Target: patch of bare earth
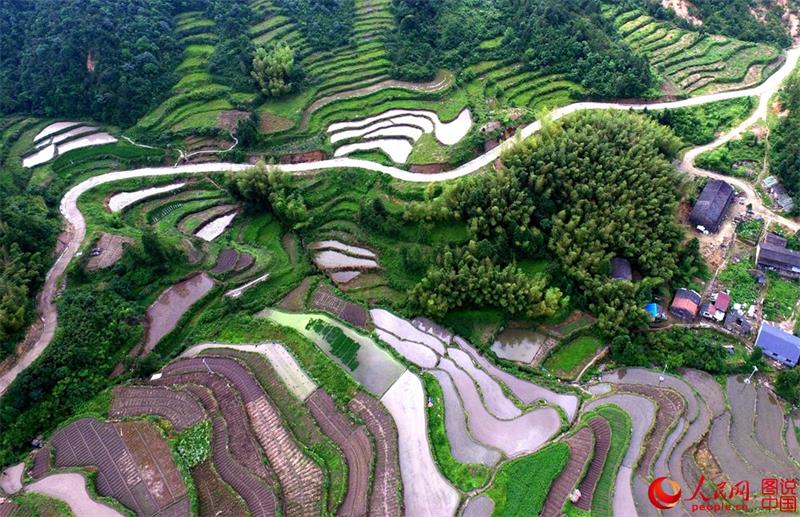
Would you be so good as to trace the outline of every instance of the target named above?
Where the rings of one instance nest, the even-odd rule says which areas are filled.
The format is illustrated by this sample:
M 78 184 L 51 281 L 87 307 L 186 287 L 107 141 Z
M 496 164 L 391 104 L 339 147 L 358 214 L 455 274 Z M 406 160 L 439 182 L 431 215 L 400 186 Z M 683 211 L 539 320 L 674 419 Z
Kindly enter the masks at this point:
M 246 111 L 233 110 L 231 111 L 223 111 L 218 114 L 217 121 L 217 126 L 222 129 L 226 130 L 230 132 L 235 132 L 239 122 L 242 120 L 246 120 L 250 115 L 250 113 Z
M 704 25 L 702 21 L 690 12 L 695 8 L 688 0 L 662 0 L 661 5 L 665 8 L 673 10 L 677 16 L 696 26 Z
M 302 280 L 300 284 L 289 292 L 277 305 L 278 308 L 284 309 L 290 311 L 300 311 L 304 309 L 306 297 L 311 285 L 313 278 L 311 277 L 307 277 Z
M 295 124 L 292 120 L 278 116 L 269 112 L 265 111 L 260 113 L 260 132 L 264 134 L 276 133 L 290 129 Z
M 110 267 L 122 258 L 125 243 L 132 246 L 135 242 L 133 238 L 111 234 L 103 232 L 94 249 L 100 252 L 96 255 L 91 257 L 87 264 L 87 270 L 94 271 Z

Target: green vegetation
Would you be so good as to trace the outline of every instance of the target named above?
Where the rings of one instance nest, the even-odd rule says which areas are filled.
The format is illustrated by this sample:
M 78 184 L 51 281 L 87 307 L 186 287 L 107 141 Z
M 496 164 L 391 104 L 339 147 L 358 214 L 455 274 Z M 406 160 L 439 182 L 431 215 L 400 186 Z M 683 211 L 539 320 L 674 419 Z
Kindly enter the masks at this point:
M 725 100 L 693 107 L 654 111 L 647 111 L 648 115 L 659 123 L 669 126 L 686 145 L 703 145 L 712 142 L 717 134 L 735 126 L 745 119 L 751 113 L 755 106 L 755 100 L 752 96 L 735 99 Z
M 692 5 L 708 31 L 714 32 L 749 41 L 771 43 L 780 47 L 788 47 L 791 43 L 786 27 L 782 25 L 783 8 L 778 4 L 758 3 L 759 16 L 753 16 L 753 4 L 746 0 L 727 0 L 721 3 L 714 0 L 693 0 Z
M 146 111 L 167 91 L 174 80 L 173 70 L 180 52 L 173 27 L 172 18 L 181 3 L 164 0 L 154 0 L 137 9 L 134 22 L 129 1 L 121 0 L 50 0 L 34 3 L 4 3 L 0 8 L 0 18 L 6 21 L 0 39 L 2 51 L 0 70 L 0 113 L 24 112 L 44 116 L 86 117 L 117 124 L 129 124 Z M 84 32 L 84 27 L 94 27 L 94 31 Z
M 665 365 L 671 370 L 682 368 L 693 368 L 716 374 L 723 374 L 745 372 L 751 369 L 740 342 L 729 336 L 711 329 L 695 329 L 683 327 L 673 327 L 662 331 L 618 336 L 611 341 L 611 358 L 620 365 L 625 366 L 663 367 Z M 734 346 L 736 353 L 732 355 L 723 347 L 727 345 Z
M 563 379 L 572 380 L 579 374 L 581 369 L 591 361 L 603 345 L 602 340 L 590 335 L 584 335 L 570 340 L 566 343 L 561 344 L 551 352 L 543 363 L 543 367 L 557 376 Z
M 464 464 L 457 461 L 452 455 L 445 427 L 445 408 L 442 390 L 436 378 L 428 373 L 423 373 L 422 377 L 427 397 L 433 403 L 426 408 L 429 435 L 435 460 L 439 468 L 447 479 L 462 491 L 467 492 L 486 485 L 491 476 L 490 468 L 481 464 Z
M 800 371 L 796 369 L 786 369 L 782 370 L 777 374 L 775 384 L 775 390 L 778 395 L 788 402 L 794 405 L 800 404 Z
M 773 322 L 778 321 L 787 320 L 792 316 L 795 307 L 800 299 L 800 285 L 798 282 L 784 279 L 773 273 L 768 273 L 768 279 L 767 290 L 763 305 L 763 314 L 765 319 Z
M 729 89 L 732 83 L 757 82 L 766 71 L 766 66 L 780 55 L 778 49 L 766 44 L 747 42 L 727 37 L 685 30 L 668 21 L 660 21 L 639 10 L 626 10 L 625 6 L 620 7 L 608 5 L 603 9 L 606 16 L 617 28 L 619 34 L 628 45 L 639 54 L 645 56 L 668 85 L 665 92 L 694 95 Z M 752 75 L 751 69 L 755 69 L 758 74 Z
M 763 232 L 765 224 L 763 219 L 759 218 L 752 218 L 738 224 L 736 228 L 736 233 L 739 238 L 754 245 L 758 243 Z
M 345 334 L 342 329 L 336 326 L 330 325 L 323 321 L 318 319 L 311 319 L 306 326 L 306 329 L 311 330 L 322 336 L 331 346 L 331 352 L 348 368 L 352 371 L 359 367 L 359 363 L 357 356 L 360 345 Z
M 782 184 L 793 198 L 796 211 L 800 205 L 800 74 L 794 73 L 787 82 L 783 91 L 780 96 L 781 108 L 788 112 L 780 121 L 771 133 L 770 160 L 771 169 L 780 179 Z
M 175 453 L 176 460 L 180 467 L 187 470 L 199 464 L 209 457 L 211 446 L 211 423 L 208 419 L 203 421 L 193 426 L 178 433 L 175 437 L 170 439 L 170 444 Z
M 765 145 L 752 132 L 748 132 L 741 139 L 731 141 L 712 151 L 708 151 L 699 155 L 694 163 L 701 168 L 724 173 L 728 175 L 747 178 L 756 178 L 762 170 L 766 151 Z
M 631 421 L 629 415 L 617 406 L 609 405 L 602 405 L 582 416 L 582 421 L 587 422 L 595 414 L 605 418 L 611 428 L 611 445 L 600 477 L 595 490 L 592 505 L 592 515 L 613 515 L 613 496 L 616 478 L 620 466 L 627 451 L 631 433 Z
M 753 259 L 749 257 L 744 257 L 738 262 L 729 261 L 724 269 L 719 274 L 719 280 L 730 290 L 731 300 L 737 303 L 750 304 L 754 303 L 760 294 L 760 289 L 755 279 L 749 272 L 754 268 Z
M 74 513 L 66 503 L 60 500 L 36 493 L 32 492 L 20 492 L 9 499 L 19 507 L 12 515 L 16 517 L 75 517 Z
M 552 483 L 565 467 L 569 457 L 569 448 L 563 441 L 546 446 L 534 454 L 516 459 L 503 465 L 496 473 L 493 485 L 485 494 L 495 502 L 494 515 L 500 517 L 524 517 L 540 514 L 546 497 Z

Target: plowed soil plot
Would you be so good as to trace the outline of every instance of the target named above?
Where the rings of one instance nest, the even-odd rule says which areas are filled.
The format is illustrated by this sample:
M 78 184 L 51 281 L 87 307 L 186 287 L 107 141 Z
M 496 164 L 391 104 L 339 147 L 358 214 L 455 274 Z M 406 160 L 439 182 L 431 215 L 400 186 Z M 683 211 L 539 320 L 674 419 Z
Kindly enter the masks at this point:
M 644 478 L 648 478 L 654 461 L 671 428 L 676 424 L 679 417 L 683 414 L 684 406 L 682 397 L 674 391 L 666 389 L 659 389 L 651 386 L 641 385 L 625 385 L 621 388 L 625 391 L 642 395 L 656 402 L 658 408 L 654 426 L 649 436 L 645 450 L 638 467 L 637 472 Z
M 312 515 L 319 512 L 322 498 L 323 474 L 319 467 L 303 453 L 286 428 L 276 408 L 267 398 L 262 388 L 245 367 L 233 359 L 215 357 L 179 360 L 165 368 L 165 372 L 206 372 L 210 370 L 221 376 L 234 385 L 246 408 L 254 433 L 264 450 L 281 486 L 282 500 L 286 515 Z
M 90 258 L 87 264 L 87 270 L 92 271 L 108 268 L 122 258 L 124 250 L 123 245 L 134 245 L 134 239 L 128 237 L 103 233 L 97 243 L 96 247 L 101 250 L 100 254 Z
M 151 470 L 152 466 L 148 464 L 138 465 L 135 459 L 141 459 L 138 454 L 132 455 L 113 425 L 86 418 L 76 421 L 59 430 L 53 437 L 52 441 L 55 451 L 55 466 L 60 467 L 96 466 L 98 470 L 97 483 L 98 493 L 116 499 L 139 515 L 149 516 L 157 514 L 165 508 L 162 504 L 175 500 L 150 491 L 160 474 Z M 179 485 L 173 485 L 172 476 L 168 483 L 161 474 L 160 484 L 173 487 L 176 493 L 186 492 L 179 475 L 176 481 Z M 167 451 L 166 457 L 171 464 L 171 457 Z
M 140 472 L 143 481 L 148 491 L 159 506 L 161 514 L 178 515 L 189 515 L 189 503 L 186 493 L 186 487 L 178 470 L 173 460 L 168 446 L 150 422 L 136 421 L 116 423 L 115 425 Z
M 578 397 L 574 395 L 560 394 L 516 377 L 492 364 L 471 345 L 459 336 L 453 340 L 461 349 L 465 351 L 490 375 L 506 385 L 517 398 L 527 404 L 538 400 L 542 400 L 562 407 L 570 421 L 574 418 L 578 407 Z
M 785 430 L 785 437 L 788 451 L 795 463 L 796 462 L 800 462 L 800 442 L 798 442 L 796 427 L 798 424 L 793 412 L 793 414 L 787 418 Z
M 314 308 L 326 311 L 351 324 L 357 327 L 366 328 L 370 320 L 368 312 L 362 306 L 342 299 L 336 296 L 327 285 L 319 285 L 312 295 L 311 306 Z
M 735 448 L 729 436 L 731 417 L 729 413 L 725 413 L 713 421 L 708 440 L 709 449 L 725 476 L 734 483 L 744 480 L 748 481 L 751 487 L 760 487 L 761 480 L 765 477 L 755 468 L 745 463 Z
M 0 502 L 0 517 L 11 517 L 18 508 L 18 506 L 9 500 Z
M 174 285 L 165 290 L 153 304 L 147 309 L 147 331 L 143 350 L 150 352 L 162 338 L 173 330 L 184 313 L 214 287 L 214 281 L 206 272 L 193 276 Z
M 767 477 L 781 477 L 790 478 L 797 475 L 797 470 L 793 468 L 785 458 L 785 452 L 779 456 L 774 455 L 762 446 L 755 438 L 755 418 L 769 418 L 769 414 L 761 415 L 756 413 L 756 392 L 755 383 L 745 384 L 742 376 L 730 376 L 727 381 L 727 393 L 732 415 L 730 434 L 731 441 L 744 460 Z M 782 429 L 783 421 L 782 416 L 778 415 L 778 420 L 773 423 L 778 429 Z M 772 416 L 776 416 L 773 411 Z
M 259 450 L 251 429 L 248 424 L 247 416 L 244 407 L 234 391 L 221 377 L 205 373 L 190 373 L 186 374 L 170 374 L 156 382 L 167 384 L 189 384 L 188 390 L 200 399 L 207 412 L 211 415 L 217 414 L 222 424 L 221 430 L 224 434 L 223 446 L 230 450 L 230 454 L 244 467 L 257 477 L 271 486 L 273 482 L 272 477 L 264 465 L 264 460 Z M 218 470 L 225 480 L 229 482 L 222 468 L 218 467 Z M 215 423 L 215 433 L 217 428 Z
M 786 457 L 787 451 L 783 448 L 781 439 L 786 423 L 786 419 L 781 404 L 773 393 L 762 386 L 756 387 L 757 395 L 755 426 L 755 436 L 759 444 L 775 458 L 779 458 L 794 474 L 792 477 L 800 477 L 800 472 L 792 462 Z
M 212 270 L 213 273 L 223 273 L 232 270 L 235 265 L 239 255 L 238 251 L 231 249 L 223 249 L 218 255 L 216 264 Z
M 367 514 L 370 469 L 373 452 L 369 438 L 364 428 L 353 425 L 336 407 L 330 396 L 322 389 L 317 389 L 306 401 L 306 405 L 326 435 L 330 437 L 339 447 L 345 455 L 348 468 L 348 487 L 346 496 L 339 511 L 339 515 L 352 516 L 359 516 Z
M 50 442 L 42 448 L 34 452 L 32 460 L 33 464 L 29 472 L 30 476 L 35 479 L 41 478 L 46 474 L 50 467 L 51 453 L 52 448 Z
M 372 490 L 370 500 L 370 515 L 381 516 L 399 516 L 401 506 L 399 488 L 401 483 L 398 462 L 398 454 L 397 431 L 391 416 L 380 403 L 363 392 L 358 392 L 348 405 L 350 410 L 357 416 L 363 420 L 374 440 L 376 449 L 376 458 Z
M 611 429 L 607 421 L 601 417 L 595 417 L 589 421 L 588 425 L 590 426 L 595 436 L 594 455 L 586 473 L 578 488 L 582 496 L 575 505 L 579 508 L 587 511 L 591 510 L 594 493 L 603 470 L 611 444 Z
M 566 466 L 549 490 L 541 515 L 545 517 L 557 517 L 561 515 L 563 507 L 568 497 L 584 472 L 584 468 L 592 453 L 594 445 L 594 434 L 591 427 L 583 427 L 577 433 L 566 440 L 570 450 L 569 459 Z
M 199 502 L 199 517 L 236 517 L 246 514 L 246 509 L 241 500 L 228 485 L 220 479 L 209 461 L 204 461 L 192 470 L 192 478 L 195 484 Z
M 501 455 L 498 450 L 486 446 L 474 440 L 467 429 L 466 416 L 455 388 L 449 375 L 445 371 L 435 370 L 431 372 L 439 382 L 443 393 L 445 409 L 445 427 L 452 454 L 457 461 L 467 464 L 482 464 L 493 467 L 500 459 Z
M 238 404 L 238 410 L 243 412 L 240 402 L 233 393 L 226 394 L 218 403 L 211 391 L 202 386 L 189 384 L 186 388 L 202 402 L 206 410 L 212 416 L 212 455 L 214 467 L 224 481 L 243 498 L 250 513 L 255 517 L 273 517 L 276 512 L 276 501 L 271 488 L 271 477 L 268 477 L 260 455 L 254 446 L 250 429 L 246 422 L 246 416 L 236 422 L 236 425 L 229 426 L 219 412 L 220 406 L 235 408 Z M 220 377 L 208 376 L 196 376 L 201 383 L 207 385 L 218 392 L 228 386 Z M 173 382 L 184 384 L 195 382 L 190 375 L 170 377 Z M 259 470 L 263 473 L 258 477 L 254 472 Z M 269 485 L 265 483 L 265 478 L 269 479 Z M 246 441 L 241 440 L 243 434 Z M 237 433 L 241 438 L 236 438 Z
M 178 432 L 197 423 L 205 417 L 205 411 L 198 401 L 189 393 L 161 387 L 133 386 L 119 386 L 114 389 L 112 405 L 109 414 L 112 418 L 141 416 L 148 415 L 157 415 L 169 420 Z

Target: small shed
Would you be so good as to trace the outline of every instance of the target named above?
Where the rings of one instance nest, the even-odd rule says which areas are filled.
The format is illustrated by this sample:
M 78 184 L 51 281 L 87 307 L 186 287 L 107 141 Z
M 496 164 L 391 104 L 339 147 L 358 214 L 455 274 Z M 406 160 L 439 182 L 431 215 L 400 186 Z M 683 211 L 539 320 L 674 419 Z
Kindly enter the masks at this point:
M 611 262 L 612 275 L 613 279 L 618 280 L 623 280 L 632 281 L 632 267 L 630 263 L 627 259 L 624 258 L 614 257 Z
M 762 323 L 755 344 L 761 348 L 765 356 L 773 359 L 789 367 L 795 367 L 800 359 L 800 338 L 788 333 L 777 327 L 766 323 Z

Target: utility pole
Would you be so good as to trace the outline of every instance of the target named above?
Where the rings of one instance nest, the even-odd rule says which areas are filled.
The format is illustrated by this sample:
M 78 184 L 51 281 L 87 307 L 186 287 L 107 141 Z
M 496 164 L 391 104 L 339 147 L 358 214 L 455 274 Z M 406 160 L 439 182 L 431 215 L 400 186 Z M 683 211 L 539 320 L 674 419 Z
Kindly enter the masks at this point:
M 744 381 L 745 384 L 750 384 L 751 382 L 751 380 L 754 375 L 758 370 L 757 366 L 754 365 L 753 367 L 753 371 Z

